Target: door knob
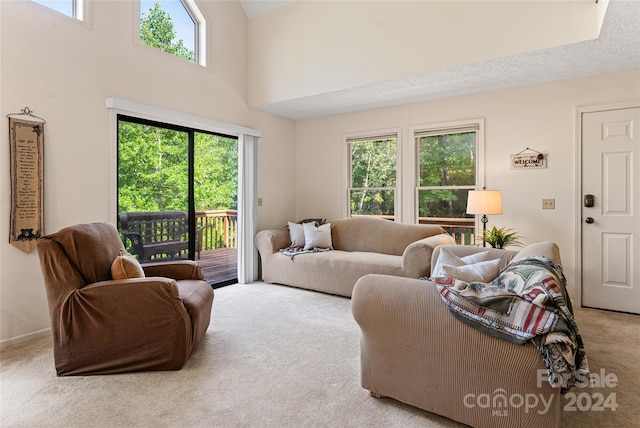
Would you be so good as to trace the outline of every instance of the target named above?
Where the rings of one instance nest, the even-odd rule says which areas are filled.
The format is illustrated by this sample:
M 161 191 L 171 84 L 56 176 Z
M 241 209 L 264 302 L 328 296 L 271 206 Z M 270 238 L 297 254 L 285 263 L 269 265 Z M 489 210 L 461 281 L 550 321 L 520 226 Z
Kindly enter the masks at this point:
M 591 224 L 594 223 L 594 219 L 591 217 L 587 217 L 585 220 L 585 221 L 587 224 Z

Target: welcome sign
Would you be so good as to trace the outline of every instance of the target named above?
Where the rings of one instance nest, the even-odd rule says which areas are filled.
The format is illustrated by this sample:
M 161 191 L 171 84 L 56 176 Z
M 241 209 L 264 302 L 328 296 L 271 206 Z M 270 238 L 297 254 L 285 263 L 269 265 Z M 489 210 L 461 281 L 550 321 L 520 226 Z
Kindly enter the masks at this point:
M 511 169 L 530 169 L 547 168 L 547 155 L 542 153 L 537 152 L 535 153 L 521 153 L 510 156 L 511 162 Z

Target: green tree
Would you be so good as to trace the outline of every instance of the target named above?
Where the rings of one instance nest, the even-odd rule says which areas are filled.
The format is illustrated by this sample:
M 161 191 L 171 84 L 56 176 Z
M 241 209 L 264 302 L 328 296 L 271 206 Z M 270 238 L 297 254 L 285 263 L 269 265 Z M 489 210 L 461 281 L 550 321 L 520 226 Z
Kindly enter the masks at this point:
M 120 120 L 119 124 L 118 147 L 118 177 L 119 191 L 118 198 L 119 212 L 140 211 L 168 211 L 175 210 L 188 211 L 188 134 L 184 132 L 128 122 Z
M 140 32 L 140 41 L 147 45 L 188 60 L 195 63 L 195 53 L 186 47 L 182 39 L 176 40 L 176 34 L 174 25 L 170 15 L 163 10 L 157 1 L 152 8 L 147 13 L 143 13 L 140 21 L 141 25 Z
M 394 190 L 381 188 L 396 188 L 396 139 L 388 140 L 366 141 L 359 141 L 351 143 L 351 165 L 352 177 L 350 201 L 351 213 L 363 215 L 394 215 Z
M 421 137 L 419 141 L 419 185 L 426 187 L 441 187 L 440 189 L 420 190 L 418 200 L 420 217 L 434 217 L 457 218 L 466 217 L 466 196 L 469 189 L 448 189 L 449 186 L 475 186 L 476 174 L 476 139 L 475 132 L 456 133 Z
M 118 212 L 155 211 L 188 211 L 188 191 L 189 183 L 188 146 L 189 136 L 187 132 L 179 131 L 120 120 L 118 126 Z M 237 210 L 238 163 L 238 146 L 237 139 L 198 132 L 194 132 L 194 194 L 196 211 L 221 210 Z
M 195 211 L 212 210 L 237 210 L 238 169 L 238 144 L 236 139 L 201 133 L 195 133 L 195 150 L 194 181 Z

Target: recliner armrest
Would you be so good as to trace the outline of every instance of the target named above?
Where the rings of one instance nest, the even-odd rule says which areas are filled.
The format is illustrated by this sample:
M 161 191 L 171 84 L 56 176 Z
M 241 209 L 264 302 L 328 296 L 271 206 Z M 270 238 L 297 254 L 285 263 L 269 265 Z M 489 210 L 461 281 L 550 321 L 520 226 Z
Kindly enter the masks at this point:
M 181 260 L 177 261 L 172 261 L 149 263 L 142 265 L 144 272 L 147 277 L 161 277 L 170 278 L 176 280 L 186 280 L 190 279 L 197 280 L 205 280 L 201 267 L 197 262 L 190 260 Z

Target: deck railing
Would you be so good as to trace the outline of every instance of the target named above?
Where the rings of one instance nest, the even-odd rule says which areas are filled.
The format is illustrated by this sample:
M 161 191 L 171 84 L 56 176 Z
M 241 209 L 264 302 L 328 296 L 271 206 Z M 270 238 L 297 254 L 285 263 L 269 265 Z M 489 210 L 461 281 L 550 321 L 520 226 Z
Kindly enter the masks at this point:
M 202 227 L 202 251 L 221 248 L 237 248 L 237 210 L 212 210 L 210 211 L 196 211 L 196 227 Z
M 426 217 L 419 217 L 419 224 L 432 224 L 441 226 L 452 236 L 458 245 L 475 245 L 475 220 L 472 218 L 448 218 Z

